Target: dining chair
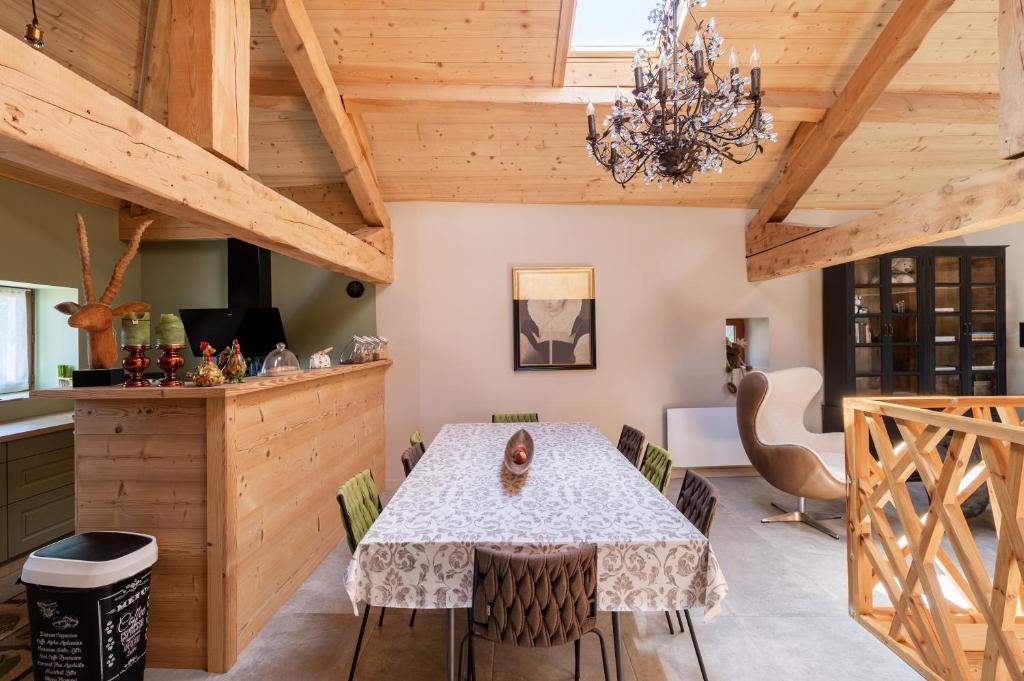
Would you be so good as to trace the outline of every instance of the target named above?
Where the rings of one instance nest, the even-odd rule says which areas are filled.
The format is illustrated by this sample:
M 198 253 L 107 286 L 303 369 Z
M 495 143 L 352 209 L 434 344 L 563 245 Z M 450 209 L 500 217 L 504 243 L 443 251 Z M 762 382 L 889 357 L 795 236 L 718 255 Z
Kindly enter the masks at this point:
M 411 445 L 402 453 L 400 458 L 407 478 L 425 453 L 421 443 Z
M 633 466 L 639 468 L 641 463 L 641 455 L 643 451 L 643 445 L 646 439 L 645 434 L 641 431 L 628 425 L 623 425 L 618 443 L 617 448 Z
M 670 481 L 673 463 L 671 455 L 662 447 L 649 443 L 646 448 L 640 471 L 663 495 L 666 491 Z
M 545 648 L 575 643 L 575 681 L 580 679 L 581 639 L 591 632 L 599 639 L 605 681 L 611 681 L 604 638 L 597 626 L 597 545 L 584 545 L 546 554 L 511 553 L 483 547 L 475 548 L 472 606 L 469 612 L 469 630 L 460 643 L 457 680 L 462 680 L 463 652 L 468 640 L 467 665 L 467 680 L 475 680 L 474 655 L 474 638 L 519 647 Z
M 500 414 L 492 414 L 492 423 L 508 423 L 531 422 L 539 422 L 539 415 L 536 413 L 504 413 Z
M 708 479 L 687 469 L 675 507 L 708 539 L 710 532 L 719 500 L 719 491 Z M 707 675 L 694 628 L 688 609 L 683 610 L 703 680 L 707 681 Z M 675 612 L 681 634 L 685 629 L 680 612 Z M 665 615 L 668 623 L 670 634 L 674 634 L 672 619 L 667 611 Z
M 347 481 L 337 489 L 336 495 L 340 508 L 348 545 L 353 556 L 359 543 L 370 529 L 382 510 L 379 491 L 373 479 L 372 473 L 368 469 L 362 471 Z M 371 607 L 368 602 L 364 607 L 361 623 L 349 675 L 349 681 L 354 679 L 357 664 Z M 382 626 L 386 609 L 381 607 L 378 627 Z M 410 623 L 412 627 L 416 612 L 414 609 Z

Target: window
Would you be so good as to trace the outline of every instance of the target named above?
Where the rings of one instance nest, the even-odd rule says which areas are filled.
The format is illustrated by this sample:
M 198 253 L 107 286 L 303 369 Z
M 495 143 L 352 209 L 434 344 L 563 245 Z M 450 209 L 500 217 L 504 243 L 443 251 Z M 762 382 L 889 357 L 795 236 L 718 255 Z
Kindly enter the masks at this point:
M 651 44 L 644 39 L 644 33 L 654 27 L 647 18 L 656 3 L 639 1 L 625 2 L 618 0 L 577 0 L 571 47 L 573 51 L 622 51 L 631 52 L 642 46 L 650 48 Z
M 31 387 L 33 360 L 32 325 L 32 292 L 27 289 L 0 287 L 0 396 L 25 391 Z

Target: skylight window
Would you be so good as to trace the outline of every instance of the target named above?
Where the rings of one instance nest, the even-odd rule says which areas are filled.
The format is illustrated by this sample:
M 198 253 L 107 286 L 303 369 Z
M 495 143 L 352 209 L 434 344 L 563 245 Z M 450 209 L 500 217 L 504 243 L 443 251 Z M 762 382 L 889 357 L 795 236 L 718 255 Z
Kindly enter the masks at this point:
M 643 34 L 654 27 L 648 19 L 648 15 L 657 4 L 657 0 L 630 0 L 626 2 L 619 0 L 577 0 L 571 47 L 573 51 L 632 51 L 642 47 L 650 47 Z

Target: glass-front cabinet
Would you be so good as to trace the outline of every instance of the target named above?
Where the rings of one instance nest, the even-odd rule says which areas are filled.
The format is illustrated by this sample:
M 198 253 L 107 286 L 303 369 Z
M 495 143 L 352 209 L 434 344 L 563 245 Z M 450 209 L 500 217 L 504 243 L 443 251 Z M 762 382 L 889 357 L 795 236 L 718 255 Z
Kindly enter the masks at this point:
M 824 271 L 823 312 L 825 351 L 825 425 L 830 431 L 842 429 L 841 398 L 853 395 L 867 396 L 958 395 L 1005 394 L 1005 247 L 930 247 L 904 251 L 828 268 Z

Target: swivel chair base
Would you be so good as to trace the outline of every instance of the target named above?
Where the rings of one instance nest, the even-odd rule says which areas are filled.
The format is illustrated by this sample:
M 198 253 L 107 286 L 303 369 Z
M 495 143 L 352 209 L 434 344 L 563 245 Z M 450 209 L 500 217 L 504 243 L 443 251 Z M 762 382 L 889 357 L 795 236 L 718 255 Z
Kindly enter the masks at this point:
M 803 523 L 837 540 L 841 536 L 819 521 L 828 520 L 841 519 L 842 515 L 815 516 L 806 511 L 806 498 L 797 497 L 797 510 L 791 510 L 773 502 L 772 506 L 784 513 L 761 519 L 761 523 L 791 522 Z

